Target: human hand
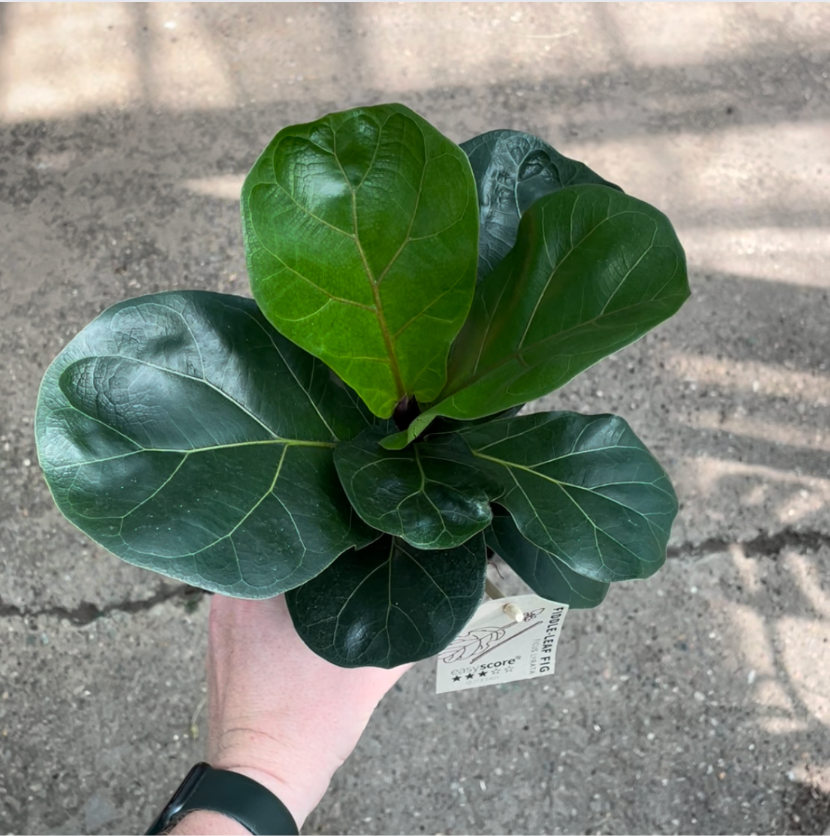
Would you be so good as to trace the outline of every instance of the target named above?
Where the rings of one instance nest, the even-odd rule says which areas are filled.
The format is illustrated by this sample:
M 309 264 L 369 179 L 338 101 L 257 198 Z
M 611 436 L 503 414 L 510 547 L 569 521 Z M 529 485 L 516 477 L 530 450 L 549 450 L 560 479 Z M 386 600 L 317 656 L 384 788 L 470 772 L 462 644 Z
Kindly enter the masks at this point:
M 208 761 L 214 768 L 235 770 L 262 783 L 287 806 L 299 827 L 323 797 L 333 775 L 351 753 L 381 698 L 411 664 L 389 670 L 369 668 L 344 669 L 324 661 L 305 646 L 293 626 L 283 596 L 257 601 L 229 598 L 216 594 L 211 599 L 208 658 Z M 181 834 L 191 831 L 187 824 L 191 817 L 217 814 L 193 813 L 171 832 Z M 207 832 L 206 826 L 199 822 L 200 832 Z

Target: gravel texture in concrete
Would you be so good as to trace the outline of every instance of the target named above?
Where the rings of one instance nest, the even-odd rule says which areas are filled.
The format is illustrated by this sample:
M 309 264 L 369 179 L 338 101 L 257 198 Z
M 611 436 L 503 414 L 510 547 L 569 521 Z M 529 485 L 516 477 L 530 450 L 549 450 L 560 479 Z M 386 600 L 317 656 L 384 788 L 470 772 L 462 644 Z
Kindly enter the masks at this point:
M 530 408 L 619 413 L 668 468 L 682 502 L 666 568 L 650 580 L 616 586 L 600 609 L 567 615 L 554 677 L 437 697 L 431 663 L 419 663 L 383 701 L 357 750 L 305 827 L 307 833 L 824 833 L 830 826 L 830 335 L 830 9 L 824 4 L 103 4 L 22 4 L 0 5 L 0 710 L 0 833 L 141 832 L 203 749 L 206 599 L 106 554 L 59 516 L 37 466 L 32 426 L 38 384 L 47 366 L 68 340 L 105 307 L 131 296 L 183 287 L 248 294 L 239 220 L 238 188 L 258 153 L 279 128 L 357 105 L 400 100 L 459 142 L 497 126 L 533 132 L 669 214 L 687 251 L 693 296 L 676 318 Z M 507 572 L 504 587 L 522 588 Z

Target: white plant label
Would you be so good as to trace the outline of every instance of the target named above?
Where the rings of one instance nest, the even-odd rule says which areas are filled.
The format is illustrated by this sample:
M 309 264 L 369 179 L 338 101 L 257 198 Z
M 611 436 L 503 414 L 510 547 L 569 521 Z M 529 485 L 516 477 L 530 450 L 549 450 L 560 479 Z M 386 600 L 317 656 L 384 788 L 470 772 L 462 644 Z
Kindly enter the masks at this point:
M 531 595 L 503 597 L 485 602 L 460 634 L 437 657 L 436 693 L 443 693 L 546 676 L 554 673 L 555 653 L 563 621 L 569 606 Z

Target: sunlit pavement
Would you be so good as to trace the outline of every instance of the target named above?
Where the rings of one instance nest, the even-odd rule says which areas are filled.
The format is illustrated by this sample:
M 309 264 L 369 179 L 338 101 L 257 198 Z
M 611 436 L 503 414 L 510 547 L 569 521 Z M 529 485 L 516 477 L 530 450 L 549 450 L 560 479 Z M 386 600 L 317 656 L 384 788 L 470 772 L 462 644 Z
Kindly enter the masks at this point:
M 693 298 L 672 321 L 533 407 L 621 413 L 664 463 L 682 499 L 668 566 L 651 580 L 615 587 L 600 610 L 568 614 L 553 678 L 436 697 L 431 663 L 420 663 L 383 702 L 362 743 L 304 829 L 310 833 L 822 833 L 830 827 L 830 315 L 830 7 L 823 4 L 660 5 L 416 4 L 270 5 L 2 4 L 0 16 L 0 630 L 0 832 L 141 832 L 202 751 L 205 734 L 203 670 L 206 602 L 184 600 L 180 588 L 107 555 L 59 517 L 37 466 L 31 426 L 38 384 L 48 363 L 77 331 L 105 307 L 125 297 L 181 287 L 248 293 L 236 200 L 245 172 L 277 129 L 347 107 L 390 101 L 406 103 L 458 142 L 498 126 L 527 130 L 667 213 L 687 250 Z

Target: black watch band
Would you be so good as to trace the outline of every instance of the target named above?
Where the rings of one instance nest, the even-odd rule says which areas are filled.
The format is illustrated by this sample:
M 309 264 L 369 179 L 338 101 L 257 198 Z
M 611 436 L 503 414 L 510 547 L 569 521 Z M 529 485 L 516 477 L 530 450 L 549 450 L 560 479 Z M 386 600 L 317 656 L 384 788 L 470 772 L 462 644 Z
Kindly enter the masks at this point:
M 252 833 L 273 836 L 294 836 L 299 833 L 296 823 L 285 805 L 263 786 L 254 780 L 238 773 L 212 768 L 209 764 L 202 762 L 193 767 L 155 822 L 147 832 L 147 836 L 163 833 L 188 812 L 202 810 L 218 812 L 235 820 Z

